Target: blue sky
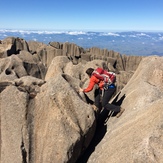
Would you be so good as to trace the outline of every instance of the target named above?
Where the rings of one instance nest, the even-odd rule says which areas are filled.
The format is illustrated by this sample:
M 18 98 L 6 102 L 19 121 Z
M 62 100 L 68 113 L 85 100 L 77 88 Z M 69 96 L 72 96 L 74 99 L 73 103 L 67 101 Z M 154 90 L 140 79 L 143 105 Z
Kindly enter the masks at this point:
M 148 30 L 151 31 L 155 30 L 159 31 L 163 31 L 163 0 L 63 0 L 25 0 L 6 0 L 8 1 L 1 0 L 0 5 L 1 16 L 0 19 L 0 29 L 24 29 L 47 30 L 84 30 L 91 31 L 89 30 L 99 31 L 103 31 L 105 30 L 110 31 L 137 30 L 144 31 Z

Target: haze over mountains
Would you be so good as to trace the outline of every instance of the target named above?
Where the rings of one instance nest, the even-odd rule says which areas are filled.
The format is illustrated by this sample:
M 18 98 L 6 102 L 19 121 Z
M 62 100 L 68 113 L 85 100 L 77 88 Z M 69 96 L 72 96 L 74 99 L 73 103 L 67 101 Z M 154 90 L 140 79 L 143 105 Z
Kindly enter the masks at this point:
M 101 32 L 73 31 L 50 31 L 28 30 L 12 30 L 0 29 L 0 40 L 2 40 L 7 37 L 19 37 L 25 39 L 26 41 L 33 40 L 40 42 L 47 43 L 55 41 L 58 42 L 67 42 L 74 43 L 84 48 L 98 47 L 99 48 L 117 51 L 118 52 L 122 54 L 131 55 L 137 55 L 141 56 L 156 55 L 163 56 L 163 32 L 139 32 L 135 31 L 125 32 Z

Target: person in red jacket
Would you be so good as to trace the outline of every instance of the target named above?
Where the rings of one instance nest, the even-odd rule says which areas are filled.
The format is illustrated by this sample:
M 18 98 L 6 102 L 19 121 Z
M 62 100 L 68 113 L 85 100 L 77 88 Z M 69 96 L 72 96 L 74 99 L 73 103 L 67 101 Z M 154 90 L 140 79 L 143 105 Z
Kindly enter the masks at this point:
M 90 79 L 88 87 L 84 89 L 80 88 L 80 91 L 84 93 L 91 92 L 96 84 L 100 87 L 95 91 L 95 105 L 100 111 L 102 108 L 106 108 L 105 109 L 113 111 L 117 113 L 116 117 L 119 118 L 124 111 L 126 109 L 121 108 L 120 106 L 114 105 L 109 103 L 109 101 L 114 93 L 116 89 L 116 87 L 114 83 L 110 84 L 107 89 L 104 89 L 104 83 L 105 85 L 104 81 L 103 81 L 99 79 L 94 75 L 93 76 L 94 69 L 92 68 L 88 68 L 86 71 L 86 73 L 89 77 Z M 102 91 L 104 91 L 103 94 L 104 95 L 102 95 Z M 102 96 L 102 100 L 101 101 L 101 96 Z

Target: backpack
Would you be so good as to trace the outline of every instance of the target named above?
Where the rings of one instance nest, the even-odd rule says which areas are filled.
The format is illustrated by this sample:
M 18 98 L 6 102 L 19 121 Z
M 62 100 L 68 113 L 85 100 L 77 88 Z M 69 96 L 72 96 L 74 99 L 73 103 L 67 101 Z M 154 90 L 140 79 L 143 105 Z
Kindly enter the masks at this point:
M 92 75 L 93 75 L 97 78 L 102 81 L 104 81 L 104 83 L 110 85 L 116 82 L 116 76 L 114 72 L 109 72 L 99 67 L 93 71 Z

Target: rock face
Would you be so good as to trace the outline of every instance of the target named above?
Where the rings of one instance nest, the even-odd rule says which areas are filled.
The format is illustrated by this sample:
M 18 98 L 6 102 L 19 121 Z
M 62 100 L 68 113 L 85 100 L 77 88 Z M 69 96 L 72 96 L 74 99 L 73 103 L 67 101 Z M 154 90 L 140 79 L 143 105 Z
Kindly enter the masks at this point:
M 163 160 L 163 147 L 162 143 L 163 139 L 163 114 L 162 109 L 163 99 L 163 58 L 155 56 L 149 57 L 145 57 L 125 56 L 113 51 L 103 50 L 96 48 L 84 49 L 74 44 L 66 43 L 52 42 L 47 45 L 37 42 L 28 42 L 19 38 L 7 38 L 0 43 L 0 135 L 1 155 L 0 162 L 5 163 L 60 163 L 65 162 L 69 163 L 82 162 L 109 162 L 113 163 L 150 162 L 157 162 L 161 163 Z M 97 117 L 91 105 L 94 101 L 94 91 L 87 94 L 79 93 L 79 87 L 87 87 L 89 80 L 85 72 L 88 67 L 97 68 L 97 66 L 107 68 L 117 73 L 117 94 L 112 100 L 115 104 L 121 105 L 126 109 L 122 116 L 118 119 L 113 116 L 106 122 L 105 129 L 105 133 L 101 131 L 103 127 L 99 125 L 102 115 L 102 113 Z M 93 153 L 89 155 L 88 151 L 93 142 L 96 138 L 96 147 Z M 96 134 L 103 134 L 104 137 L 97 146 Z
M 31 134 L 28 130 L 28 127 L 27 127 L 29 123 L 27 119 L 28 113 L 29 111 L 28 106 L 31 99 L 34 98 L 39 91 L 40 86 L 45 83 L 43 80 L 35 78 L 35 77 L 28 76 L 24 76 L 24 77 L 18 79 L 14 79 L 12 83 L 8 82 L 8 84 L 6 81 L 6 87 L 1 93 L 0 103 L 1 127 L 1 162 L 7 163 L 9 162 L 13 162 L 17 163 L 22 162 L 30 162 L 29 160 L 30 142 L 30 138 Z
M 54 42 L 50 42 L 49 45 L 45 45 L 45 44 L 33 41 L 26 42 L 25 40 L 18 38 L 11 37 L 4 39 L 0 45 L 0 56 L 1 58 L 9 56 L 13 54 L 19 54 L 20 51 L 26 51 L 31 53 L 36 60 L 37 57 L 37 60 L 41 61 L 48 68 L 53 58 L 57 56 L 66 56 L 74 63 L 72 64 L 77 64 L 84 61 L 89 61 L 96 60 L 96 59 L 105 61 L 107 64 L 111 64 L 111 66 L 113 66 L 116 71 L 135 71 L 140 62 L 143 57 L 141 56 L 131 56 L 121 55 L 120 53 L 105 49 L 101 49 L 94 47 L 93 47 L 89 49 L 84 49 L 80 47 L 75 44 L 69 43 L 68 42 L 64 43 Z
M 86 104 L 68 83 L 63 77 L 62 75 L 56 75 L 53 79 L 49 80 L 42 88 L 40 93 L 36 97 L 30 105 L 31 110 L 34 110 L 34 136 L 32 140 L 33 144 L 31 145 L 33 146 L 32 151 L 34 155 L 32 161 L 36 163 L 43 162 L 52 162 L 52 160 L 56 160 L 53 162 L 75 162 L 80 155 L 88 146 L 94 134 L 95 128 L 95 119 L 93 110 L 90 105 Z
M 29 50 L 28 45 L 26 41 L 24 39 L 12 37 L 9 37 L 5 39 L 1 42 L 0 47 L 0 58 L 6 57 L 11 55 L 13 54 L 17 54 L 22 50 L 30 51 Z
M 26 106 L 28 103 L 26 99 L 27 99 L 27 94 L 23 92 L 18 91 L 18 89 L 14 86 L 9 86 L 2 92 L 1 93 L 0 105 L 1 113 L 1 162 L 7 163 L 12 162 L 17 163 L 15 162 L 21 163 L 23 159 L 22 157 L 22 153 L 24 145 L 24 139 L 26 139 L 26 138 L 23 133 L 26 123 L 25 118 L 26 120 Z M 25 148 L 28 149 L 28 147 Z
M 13 82 L 2 82 L 3 88 L 1 92 L 1 132 L 2 130 L 1 138 L 2 142 L 1 147 L 1 162 L 5 163 L 12 162 L 33 162 L 37 163 L 44 162 L 51 162 L 53 159 L 56 162 L 75 162 L 88 146 L 94 134 L 96 125 L 94 112 L 91 106 L 84 101 L 77 91 L 80 85 L 80 79 L 75 78 L 75 74 L 80 74 L 80 72 L 76 72 L 70 71 L 74 65 L 69 66 L 70 70 L 66 68 L 67 64 L 71 62 L 65 57 L 56 57 L 49 68 L 46 77 L 46 81 L 30 76 L 23 76 L 19 78 L 13 78 Z M 72 76 L 65 73 L 64 69 L 67 69 Z M 13 140 L 14 144 L 10 145 Z M 52 73 L 54 69 L 56 73 Z M 18 141 L 14 141 L 15 138 Z M 10 81 L 9 77 L 8 81 Z
M 130 80 L 121 92 L 117 98 L 117 102 L 124 98 L 122 105 L 126 110 L 119 119 L 112 117 L 107 121 L 107 131 L 104 138 L 96 147 L 95 151 L 90 157 L 87 162 L 96 162 L 98 163 L 103 162 L 120 163 L 143 162 L 147 163 L 152 162 L 157 162 L 161 163 L 163 160 L 163 110 L 163 63 L 163 57 L 154 56 L 143 59 L 136 71 Z

